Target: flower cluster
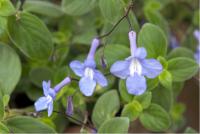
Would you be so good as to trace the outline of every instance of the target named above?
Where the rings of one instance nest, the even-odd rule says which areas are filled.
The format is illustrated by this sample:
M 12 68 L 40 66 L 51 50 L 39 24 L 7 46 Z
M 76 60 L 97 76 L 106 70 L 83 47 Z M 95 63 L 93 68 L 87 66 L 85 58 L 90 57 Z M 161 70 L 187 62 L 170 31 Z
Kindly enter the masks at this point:
M 130 46 L 131 56 L 127 58 L 123 61 L 117 61 L 111 66 L 110 71 L 113 75 L 122 79 L 126 79 L 126 85 L 128 92 L 133 95 L 140 95 L 144 93 L 147 88 L 146 78 L 154 78 L 158 76 L 162 71 L 162 66 L 158 60 L 154 59 L 146 59 L 147 53 L 145 47 L 137 48 L 136 41 L 136 34 L 134 31 L 130 31 L 129 34 Z M 70 63 L 70 67 L 76 75 L 80 77 L 79 86 L 81 92 L 86 96 L 90 96 L 93 94 L 97 84 L 103 87 L 107 86 L 108 82 L 106 78 L 100 71 L 96 69 L 95 55 L 96 51 L 100 44 L 100 40 L 98 38 L 94 38 L 92 41 L 90 50 L 86 59 L 82 62 L 75 60 Z M 55 99 L 56 95 L 60 90 L 64 86 L 70 83 L 71 79 L 67 76 L 64 80 L 53 88 L 51 88 L 50 80 L 47 82 L 43 81 L 44 96 L 39 98 L 35 104 L 35 108 L 37 112 L 43 110 L 48 109 L 48 116 L 52 115 L 53 107 L 53 100 Z M 71 115 L 73 114 L 73 109 L 72 96 L 69 96 L 67 100 L 67 107 L 66 114 Z

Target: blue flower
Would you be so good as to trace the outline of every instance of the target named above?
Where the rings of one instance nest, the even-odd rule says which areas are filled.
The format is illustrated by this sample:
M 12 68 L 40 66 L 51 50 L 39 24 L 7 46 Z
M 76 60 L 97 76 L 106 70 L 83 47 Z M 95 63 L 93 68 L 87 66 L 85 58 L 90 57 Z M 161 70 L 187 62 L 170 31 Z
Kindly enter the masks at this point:
M 110 72 L 114 75 L 122 79 L 126 79 L 126 86 L 128 90 L 128 93 L 135 95 L 139 95 L 143 94 L 146 90 L 147 87 L 146 82 L 146 78 L 143 76 L 145 76 L 148 78 L 154 78 L 158 76 L 162 71 L 162 66 L 159 61 L 158 61 L 154 59 L 146 59 L 147 53 L 145 49 L 146 48 L 140 47 L 142 48 L 137 48 L 136 43 L 136 34 L 134 31 L 130 31 L 129 34 L 130 46 L 131 52 L 131 56 L 127 58 L 123 61 L 118 61 L 114 63 L 111 67 Z
M 52 89 L 51 87 L 51 83 L 49 80 L 48 82 L 44 81 L 42 83 L 43 88 L 44 96 L 39 98 L 35 103 L 34 106 L 35 104 L 35 108 L 37 112 L 40 111 L 47 109 L 48 113 L 48 117 L 49 116 L 52 114 L 53 110 L 53 100 L 55 99 L 56 95 L 60 90 L 60 89 L 71 81 L 72 80 L 68 77 L 65 78 L 65 79 L 58 84 Z
M 51 83 L 50 85 L 50 81 L 46 82 L 47 81 L 43 81 L 42 86 L 43 84 L 43 88 L 44 96 L 39 98 L 35 103 L 35 107 L 36 111 L 41 111 L 47 109 L 48 109 L 48 115 L 49 117 L 52 113 L 53 109 L 53 99 L 55 98 L 56 94 L 56 92 L 52 89 L 50 87 Z
M 98 84 L 103 87 L 107 86 L 107 80 L 103 74 L 98 70 L 96 68 L 96 64 L 94 58 L 95 53 L 97 48 L 99 45 L 99 40 L 97 39 L 93 39 L 90 51 L 88 55 L 86 61 L 85 59 L 84 63 L 81 62 L 76 60 L 71 62 L 70 65 L 70 67 L 77 76 L 81 77 L 80 81 L 79 82 L 80 91 L 86 96 L 91 96 L 93 93 L 97 84 Z
M 200 63 L 200 31 L 199 30 L 195 30 L 194 33 L 195 38 L 198 40 L 198 44 L 197 49 L 194 55 L 194 57 L 199 65 Z

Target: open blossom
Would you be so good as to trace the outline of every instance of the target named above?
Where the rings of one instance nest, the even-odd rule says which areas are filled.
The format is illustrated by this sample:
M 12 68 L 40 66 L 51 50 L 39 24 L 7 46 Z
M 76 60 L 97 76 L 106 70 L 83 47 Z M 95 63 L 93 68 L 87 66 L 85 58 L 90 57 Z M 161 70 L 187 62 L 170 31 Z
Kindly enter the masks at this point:
M 93 39 L 91 47 L 88 55 L 86 59 L 83 63 L 79 61 L 76 60 L 71 62 L 70 65 L 70 67 L 77 76 L 81 77 L 80 81 L 79 82 L 79 86 L 82 93 L 86 96 L 91 96 L 93 93 L 97 84 L 98 84 L 103 87 L 107 86 L 107 80 L 103 74 L 98 70 L 96 68 L 96 64 L 94 58 L 95 53 L 98 46 L 99 46 L 100 42 L 97 38 Z
M 60 90 L 63 87 L 71 81 L 69 77 L 66 77 L 66 78 L 52 89 L 51 87 L 51 83 L 49 80 L 48 82 L 44 81 L 42 83 L 44 96 L 39 98 L 35 103 L 35 105 L 34 103 L 36 111 L 41 111 L 47 109 L 48 113 L 48 117 L 49 116 L 52 114 L 53 110 L 53 100 L 55 99 L 56 95 Z
M 196 58 L 197 63 L 199 63 L 200 65 L 200 31 L 199 30 L 195 30 L 194 33 L 195 38 L 198 40 L 198 44 L 197 49 L 194 55 L 195 60 Z
M 126 85 L 128 92 L 129 93 L 135 95 L 140 95 L 144 93 L 147 88 L 146 79 L 144 76 L 145 76 L 148 78 L 154 78 L 159 75 L 162 71 L 162 66 L 159 61 L 158 61 L 155 59 L 146 59 L 147 53 L 145 48 L 141 47 L 142 48 L 137 48 L 136 41 L 136 34 L 134 31 L 130 31 L 129 33 L 130 47 L 131 52 L 131 56 L 127 58 L 123 61 L 118 61 L 114 63 L 111 67 L 110 72 L 114 75 L 122 79 L 126 79 Z

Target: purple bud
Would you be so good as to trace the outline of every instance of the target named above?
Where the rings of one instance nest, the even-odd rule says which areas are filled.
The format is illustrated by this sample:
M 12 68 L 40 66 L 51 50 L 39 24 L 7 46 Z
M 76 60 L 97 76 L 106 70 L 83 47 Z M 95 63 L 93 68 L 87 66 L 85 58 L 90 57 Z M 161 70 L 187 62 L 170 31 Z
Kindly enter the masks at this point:
M 101 60 L 101 64 L 104 69 L 107 68 L 107 61 L 106 60 L 102 55 Z
M 67 99 L 67 105 L 66 114 L 70 116 L 73 115 L 73 102 L 72 98 L 73 100 L 72 96 L 68 96 Z

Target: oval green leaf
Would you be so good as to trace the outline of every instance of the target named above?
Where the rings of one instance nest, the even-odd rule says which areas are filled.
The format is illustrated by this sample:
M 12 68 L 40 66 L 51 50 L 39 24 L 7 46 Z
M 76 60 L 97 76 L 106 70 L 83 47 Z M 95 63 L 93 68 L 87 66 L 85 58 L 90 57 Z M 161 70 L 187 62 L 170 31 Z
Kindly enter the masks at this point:
M 114 24 L 121 16 L 121 14 L 123 11 L 123 4 L 121 0 L 99 0 L 99 6 L 102 14 L 106 20 Z
M 109 69 L 111 65 L 118 60 L 123 60 L 129 56 L 130 55 L 130 51 L 128 47 L 122 45 L 114 44 L 107 44 L 107 45 L 104 51 L 104 55 L 107 62 L 108 67 Z M 98 63 L 98 65 L 102 62 L 100 62 L 102 54 L 103 54 L 103 48 L 102 48 L 98 50 L 96 54 L 97 65 Z
M 42 15 L 52 17 L 59 17 L 63 15 L 63 12 L 59 6 L 50 2 L 46 1 L 34 0 L 29 0 L 25 2 L 23 6 L 23 10 L 26 11 L 39 14 Z
M 98 131 L 98 133 L 128 133 L 129 123 L 129 119 L 125 117 L 115 117 L 115 118 L 105 121 L 100 127 Z
M 147 109 L 141 114 L 139 118 L 140 120 L 140 121 L 145 128 L 151 131 L 157 132 L 161 132 L 165 131 L 170 127 L 171 123 L 170 117 L 168 113 L 160 106 L 156 104 L 151 104 L 148 109 Z
M 87 13 L 94 8 L 96 4 L 96 0 L 62 0 L 62 8 L 65 13 L 70 15 L 75 16 L 82 15 Z
M 44 123 L 34 118 L 23 116 L 18 116 L 10 118 L 9 119 L 5 121 L 8 128 L 14 132 L 15 133 L 55 133 L 55 130 Z
M 174 58 L 168 61 L 168 71 L 172 74 L 173 80 L 174 81 L 179 82 L 187 80 L 193 77 L 198 71 L 199 67 L 197 63 L 193 60 L 189 58 L 179 57 L 178 58 Z
M 120 107 L 120 103 L 118 94 L 116 90 L 112 90 L 112 91 L 107 92 L 100 97 L 97 101 L 93 110 L 92 116 L 92 120 L 96 127 L 99 128 L 99 127 L 103 122 L 112 118 L 113 118 L 119 109 Z
M 2 91 L 3 95 L 8 94 L 10 94 L 14 89 L 20 78 L 21 74 L 21 63 L 19 57 L 12 48 L 7 45 L 0 43 L 0 76 L 0 90 Z
M 138 45 L 141 47 L 145 47 L 147 51 L 147 56 L 150 58 L 158 58 L 156 57 L 161 56 L 165 57 L 167 50 L 167 39 L 163 31 L 158 26 L 148 23 L 144 25 L 139 33 L 138 38 Z
M 194 55 L 192 51 L 190 49 L 183 47 L 179 47 L 174 49 L 167 55 L 168 60 L 169 59 L 180 57 L 184 57 L 194 59 Z
M 24 54 L 32 59 L 37 60 L 48 60 L 49 57 L 52 51 L 53 47 L 52 37 L 51 34 L 43 22 L 37 17 L 29 13 L 23 12 L 22 13 L 20 12 L 17 17 L 14 15 L 9 17 L 8 20 L 8 29 L 9 35 L 14 44 L 21 50 Z

